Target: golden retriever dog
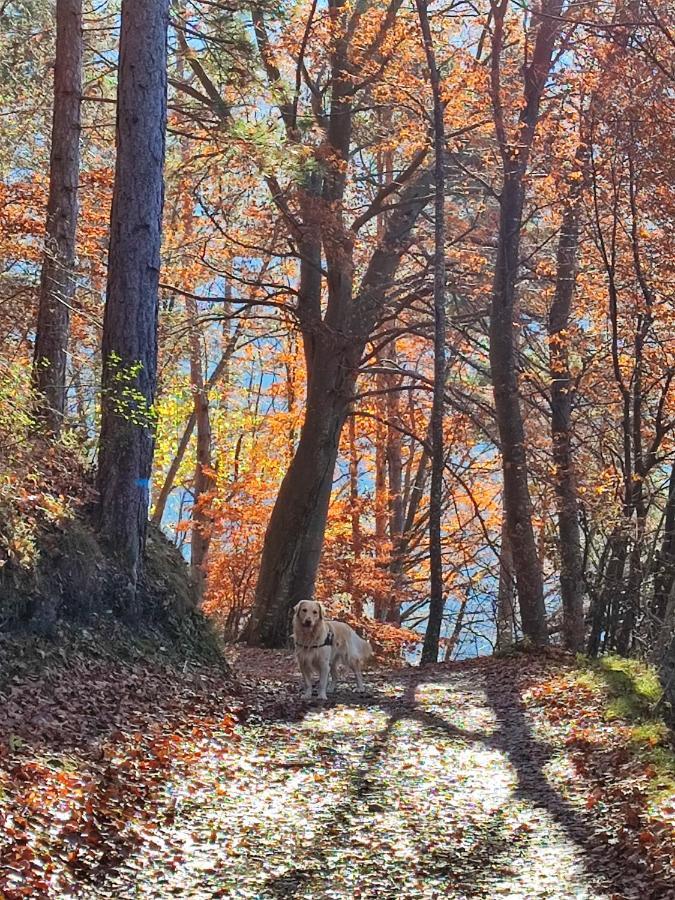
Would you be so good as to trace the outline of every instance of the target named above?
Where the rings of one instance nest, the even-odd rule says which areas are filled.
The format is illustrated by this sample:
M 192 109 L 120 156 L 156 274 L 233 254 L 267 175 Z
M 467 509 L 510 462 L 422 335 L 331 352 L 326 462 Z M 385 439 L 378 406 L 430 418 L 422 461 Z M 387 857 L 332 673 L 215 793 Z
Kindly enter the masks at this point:
M 325 619 L 323 604 L 315 601 L 301 601 L 294 607 L 293 630 L 296 657 L 304 683 L 303 699 L 312 699 L 312 675 L 319 674 L 319 700 L 327 700 L 327 690 L 334 691 L 337 685 L 339 665 L 343 665 L 351 669 L 355 675 L 358 691 L 364 691 L 364 683 L 360 667 L 374 655 L 370 643 L 361 638 L 348 624 Z

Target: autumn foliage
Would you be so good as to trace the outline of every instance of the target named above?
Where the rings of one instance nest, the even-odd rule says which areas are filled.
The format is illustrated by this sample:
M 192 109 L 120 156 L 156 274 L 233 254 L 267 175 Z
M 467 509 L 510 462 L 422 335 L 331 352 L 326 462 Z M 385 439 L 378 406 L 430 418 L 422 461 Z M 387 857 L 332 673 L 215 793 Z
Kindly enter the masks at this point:
M 169 31 L 169 100 L 156 402 L 144 427 L 156 429 L 150 513 L 191 561 L 205 609 L 228 639 L 239 637 L 251 615 L 272 509 L 298 448 L 305 418 L 312 328 L 303 317 L 305 239 L 319 236 L 319 261 L 329 254 L 318 289 L 322 334 L 342 333 L 328 311 L 340 265 L 358 287 L 408 187 L 432 168 L 431 93 L 415 8 L 404 4 L 369 3 L 351 17 L 351 5 L 298 3 L 289 11 L 196 3 L 176 12 Z M 666 4 L 647 4 L 635 21 L 626 22 L 623 7 L 606 3 L 577 18 L 574 7 L 562 8 L 551 69 L 543 85 L 523 183 L 515 330 L 517 388 L 525 435 L 535 548 L 543 579 L 550 636 L 562 635 L 559 574 L 567 564 L 559 529 L 561 480 L 568 479 L 579 542 L 576 577 L 589 650 L 652 650 L 663 623 L 670 628 L 672 572 L 673 357 L 672 130 L 666 127 L 672 97 L 672 18 Z M 445 646 L 455 655 L 482 651 L 523 636 L 514 583 L 520 559 L 509 563 L 500 440 L 491 380 L 489 319 L 495 269 L 504 148 L 520 126 L 524 70 L 542 22 L 509 3 L 428 10 L 440 74 L 446 139 L 446 352 L 442 534 Z M 90 486 L 99 437 L 101 341 L 113 175 L 116 18 L 109 6 L 85 7 L 83 116 L 75 294 L 71 307 L 65 428 L 58 449 L 43 452 L 35 434 L 30 377 L 48 187 L 49 116 L 45 91 L 54 37 L 49 5 L 38 3 L 30 14 L 12 4 L 2 11 L 2 104 L 6 133 L 0 158 L 0 421 L 3 560 L 26 567 L 44 522 L 95 507 Z M 403 648 L 426 625 L 429 572 L 428 538 L 433 372 L 433 214 L 430 200 L 414 224 L 365 342 L 339 443 L 315 593 L 364 627 L 378 645 Z M 562 328 L 549 317 L 557 297 L 561 238 L 573 209 L 576 223 L 571 308 Z M 554 383 L 570 401 L 566 435 L 572 465 L 562 471 L 551 428 Z M 338 148 L 332 124 L 337 84 L 350 111 L 350 133 Z M 308 207 L 317 178 L 323 186 Z

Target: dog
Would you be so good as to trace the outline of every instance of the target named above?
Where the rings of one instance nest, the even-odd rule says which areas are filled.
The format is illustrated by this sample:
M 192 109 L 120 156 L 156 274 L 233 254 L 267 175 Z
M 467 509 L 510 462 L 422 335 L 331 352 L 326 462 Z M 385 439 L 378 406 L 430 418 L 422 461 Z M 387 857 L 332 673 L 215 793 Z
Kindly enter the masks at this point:
M 301 601 L 294 606 L 293 633 L 296 657 L 304 683 L 303 699 L 312 699 L 312 674 L 319 674 L 319 700 L 327 700 L 327 690 L 334 692 L 337 686 L 339 665 L 346 665 L 355 675 L 358 691 L 362 692 L 365 688 L 361 667 L 374 655 L 370 643 L 361 638 L 348 624 L 325 619 L 323 604 L 313 601 Z

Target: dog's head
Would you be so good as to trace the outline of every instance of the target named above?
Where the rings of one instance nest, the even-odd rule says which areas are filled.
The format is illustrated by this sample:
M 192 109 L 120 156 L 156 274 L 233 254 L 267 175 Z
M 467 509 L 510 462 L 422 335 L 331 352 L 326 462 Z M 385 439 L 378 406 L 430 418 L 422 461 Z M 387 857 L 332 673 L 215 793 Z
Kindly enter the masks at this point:
M 294 608 L 295 619 L 302 629 L 310 630 L 318 625 L 324 619 L 324 611 L 321 603 L 314 601 L 300 601 Z

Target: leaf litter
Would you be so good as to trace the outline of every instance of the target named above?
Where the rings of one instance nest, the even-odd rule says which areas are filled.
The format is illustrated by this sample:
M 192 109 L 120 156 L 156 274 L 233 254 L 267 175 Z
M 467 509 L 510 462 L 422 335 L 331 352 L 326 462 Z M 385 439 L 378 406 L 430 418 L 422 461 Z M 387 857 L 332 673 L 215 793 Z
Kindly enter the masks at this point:
M 7 898 L 167 898 L 259 900 L 266 898 L 509 898 L 527 900 L 668 900 L 673 897 L 673 830 L 665 818 L 650 819 L 640 794 L 644 771 L 636 781 L 630 755 L 621 741 L 621 723 L 608 724 L 600 715 L 601 699 L 582 688 L 574 695 L 571 659 L 550 657 L 482 661 L 416 670 L 379 671 L 370 676 L 368 694 L 360 697 L 344 684 L 329 704 L 301 702 L 290 654 L 237 649 L 238 687 L 208 670 L 182 673 L 148 665 L 88 670 L 86 681 L 77 667 L 48 690 L 43 678 L 23 679 L 12 685 L 0 760 L 0 813 L 4 835 L 0 855 L 0 895 Z M 16 705 L 32 711 L 29 728 L 21 727 Z M 82 683 L 94 714 L 81 715 Z

